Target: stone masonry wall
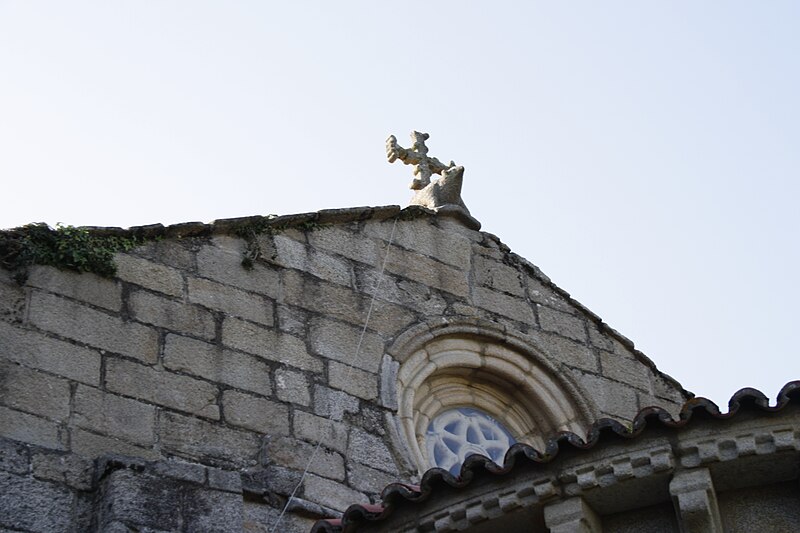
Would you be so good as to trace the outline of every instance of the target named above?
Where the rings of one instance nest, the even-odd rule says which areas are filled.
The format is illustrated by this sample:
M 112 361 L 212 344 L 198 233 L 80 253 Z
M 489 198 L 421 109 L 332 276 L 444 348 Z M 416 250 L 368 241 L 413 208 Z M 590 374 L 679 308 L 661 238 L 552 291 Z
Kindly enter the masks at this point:
M 387 483 L 416 477 L 391 422 L 397 406 L 382 370 L 395 363 L 386 353 L 393 340 L 413 326 L 434 319 L 484 320 L 537 343 L 560 372 L 586 394 L 594 416 L 630 420 L 640 408 L 656 404 L 676 412 L 687 394 L 626 341 L 548 280 L 537 268 L 509 251 L 496 237 L 467 228 L 457 219 L 419 209 L 388 207 L 328 211 L 276 219 L 274 228 L 256 239 L 261 256 L 250 271 L 241 266 L 243 254 L 254 247 L 230 232 L 234 220 L 147 230 L 162 237 L 116 258 L 118 273 L 114 280 L 35 266 L 23 287 L 0 269 L 0 527 L 15 531 L 126 531 L 131 528 L 154 531 L 268 531 L 294 489 L 318 441 L 323 442 L 278 531 L 308 531 L 316 518 L 335 515 L 352 503 L 374 501 Z M 390 238 L 385 270 L 357 358 L 353 361 Z

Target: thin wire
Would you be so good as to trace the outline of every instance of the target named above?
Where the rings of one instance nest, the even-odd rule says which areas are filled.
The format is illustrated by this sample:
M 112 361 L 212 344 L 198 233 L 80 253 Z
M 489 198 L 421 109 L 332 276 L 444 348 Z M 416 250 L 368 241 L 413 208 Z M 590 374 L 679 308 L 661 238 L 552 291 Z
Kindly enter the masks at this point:
M 379 289 L 383 280 L 385 268 L 387 263 L 390 249 L 393 242 L 397 221 L 395 217 L 389 239 L 387 243 L 386 252 L 375 285 L 366 317 L 355 351 L 348 364 L 344 382 L 348 383 L 354 367 L 354 364 L 358 359 L 363 341 L 371 316 Z M 272 528 L 269 533 L 274 533 L 282 520 L 297 492 L 300 488 L 322 444 L 322 438 L 317 443 L 305 467 L 300 479 L 293 490 Z M 330 407 L 327 421 L 333 421 L 334 413 L 338 412 L 343 395 L 337 395 Z

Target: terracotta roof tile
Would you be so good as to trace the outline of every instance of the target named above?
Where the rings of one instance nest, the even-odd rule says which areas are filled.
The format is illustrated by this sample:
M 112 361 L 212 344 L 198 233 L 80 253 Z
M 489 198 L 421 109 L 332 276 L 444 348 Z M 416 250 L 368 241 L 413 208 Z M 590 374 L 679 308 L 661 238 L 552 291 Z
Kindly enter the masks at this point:
M 503 466 L 499 466 L 486 456 L 472 455 L 464 462 L 459 476 L 454 476 L 444 469 L 434 468 L 427 471 L 423 476 L 419 486 L 397 483 L 389 484 L 382 492 L 380 505 L 351 505 L 344 513 L 341 519 L 321 520 L 315 524 L 312 533 L 338 533 L 342 531 L 353 531 L 359 523 L 381 521 L 390 515 L 400 502 L 420 503 L 434 497 L 446 486 L 457 490 L 468 486 L 484 472 L 496 476 L 508 475 L 521 465 L 533 463 L 546 463 L 555 459 L 559 454 L 583 451 L 615 441 L 635 439 L 647 431 L 662 428 L 678 430 L 699 421 L 720 421 L 730 419 L 743 412 L 755 412 L 761 414 L 776 412 L 791 404 L 800 407 L 800 381 L 792 381 L 783 386 L 777 397 L 776 406 L 770 406 L 768 397 L 754 388 L 744 388 L 735 393 L 730 400 L 728 412 L 723 414 L 714 402 L 705 398 L 693 398 L 684 403 L 676 420 L 664 409 L 657 407 L 644 408 L 638 413 L 630 427 L 612 419 L 600 419 L 593 424 L 585 441 L 572 432 L 561 432 L 549 439 L 542 453 L 525 444 L 514 444 L 506 454 Z

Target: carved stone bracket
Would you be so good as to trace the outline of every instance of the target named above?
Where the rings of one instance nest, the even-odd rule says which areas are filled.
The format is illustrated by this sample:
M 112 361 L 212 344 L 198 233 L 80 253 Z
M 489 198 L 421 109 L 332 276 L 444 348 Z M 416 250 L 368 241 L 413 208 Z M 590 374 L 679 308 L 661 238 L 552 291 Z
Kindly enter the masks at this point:
M 712 479 L 708 469 L 703 468 L 694 470 L 680 472 L 674 476 L 669 486 L 675 508 L 680 519 L 680 528 L 683 533 L 703 532 L 712 533 L 722 533 L 723 529 L 715 491 Z

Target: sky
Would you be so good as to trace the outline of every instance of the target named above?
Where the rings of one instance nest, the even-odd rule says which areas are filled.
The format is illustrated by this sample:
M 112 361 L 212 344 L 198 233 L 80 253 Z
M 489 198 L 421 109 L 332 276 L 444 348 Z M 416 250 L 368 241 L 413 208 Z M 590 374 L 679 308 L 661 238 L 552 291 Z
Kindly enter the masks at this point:
M 736 390 L 752 385 L 774 399 L 782 384 L 800 377 L 798 333 L 800 190 L 800 3 L 793 1 L 552 2 L 358 1 L 165 1 L 0 1 L 0 228 L 35 222 L 127 227 L 361 206 L 407 205 L 411 168 L 386 162 L 384 143 L 390 133 L 407 147 L 412 129 L 430 133 L 430 155 L 465 166 L 464 201 L 486 231 L 493 233 L 626 337 L 684 387 L 723 406 Z

